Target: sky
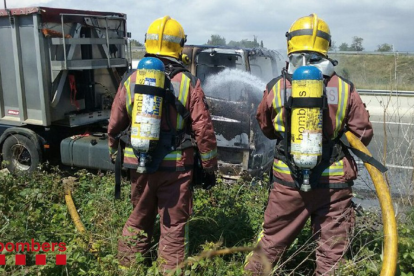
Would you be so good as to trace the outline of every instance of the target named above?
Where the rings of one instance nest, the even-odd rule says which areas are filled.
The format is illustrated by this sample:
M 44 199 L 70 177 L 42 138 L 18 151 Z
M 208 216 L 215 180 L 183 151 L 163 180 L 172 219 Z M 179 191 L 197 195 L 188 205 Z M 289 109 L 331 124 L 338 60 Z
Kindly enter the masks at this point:
M 118 12 L 127 14 L 127 27 L 133 38 L 142 43 L 148 26 L 156 19 L 168 15 L 180 22 L 188 37 L 187 44 L 205 44 L 213 34 L 226 38 L 227 43 L 232 40 L 237 41 L 244 39 L 252 40 L 256 35 L 258 42 L 262 41 L 266 48 L 281 51 L 286 51 L 286 42 L 285 33 L 296 19 L 315 13 L 329 25 L 333 42 L 338 46 L 343 43 L 351 44 L 354 36 L 363 38 L 362 45 L 366 51 L 375 51 L 379 45 L 386 43 L 393 45 L 395 51 L 402 52 L 414 52 L 414 1 L 410 0 L 291 0 L 284 1 L 268 0 L 148 0 L 54 0 L 7 0 L 7 8 L 30 7 L 36 6 Z M 0 9 L 5 7 L 0 3 Z

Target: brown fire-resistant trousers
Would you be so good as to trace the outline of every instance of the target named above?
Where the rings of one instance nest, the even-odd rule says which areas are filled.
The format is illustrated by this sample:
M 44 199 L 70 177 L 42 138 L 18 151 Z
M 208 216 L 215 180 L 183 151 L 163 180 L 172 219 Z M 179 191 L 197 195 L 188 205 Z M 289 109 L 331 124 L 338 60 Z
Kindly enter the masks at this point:
M 158 259 L 164 271 L 175 268 L 177 264 L 183 261 L 185 253 L 185 225 L 192 211 L 192 192 L 190 188 L 190 184 L 192 176 L 192 171 L 180 172 L 158 172 L 151 174 L 139 174 L 130 169 L 131 181 L 131 199 L 133 206 L 133 211 L 123 228 L 122 235 L 118 243 L 118 258 L 121 265 L 126 266 L 130 266 L 135 259 L 136 253 L 141 253 L 145 256 L 150 248 L 150 243 L 152 238 L 156 216 L 160 214 L 160 237 L 158 249 Z
M 274 183 L 269 195 L 268 204 L 264 216 L 263 232 L 259 237 L 259 249 L 252 254 L 247 260 L 245 270 L 253 272 L 253 275 L 263 275 L 263 256 L 273 265 L 278 261 L 282 254 L 291 244 L 298 235 L 304 226 L 309 217 L 311 219 L 311 225 L 314 239 L 317 241 L 316 254 L 316 275 L 333 275 L 335 268 L 339 263 L 349 244 L 349 237 L 354 225 L 354 211 L 351 205 L 352 193 L 352 188 L 340 189 L 316 189 L 309 192 L 301 192 L 294 188 L 291 188 L 280 184 Z

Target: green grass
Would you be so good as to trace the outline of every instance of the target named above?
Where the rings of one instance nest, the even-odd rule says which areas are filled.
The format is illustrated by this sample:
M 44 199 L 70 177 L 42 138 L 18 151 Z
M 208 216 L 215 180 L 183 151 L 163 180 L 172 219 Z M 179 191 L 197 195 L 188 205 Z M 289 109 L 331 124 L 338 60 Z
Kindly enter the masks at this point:
M 37 242 L 65 242 L 67 246 L 67 266 L 54 266 L 55 252 L 47 252 L 47 264 L 43 266 L 36 266 L 34 253 L 27 253 L 27 266 L 14 266 L 14 252 L 6 252 L 7 264 L 0 267 L 0 275 L 159 275 L 155 258 L 149 267 L 144 266 L 143 259 L 138 256 L 138 262 L 129 270 L 120 273 L 118 269 L 117 252 L 117 242 L 124 224 L 132 209 L 129 200 L 129 185 L 125 180 L 122 190 L 122 200 L 114 201 L 114 174 L 93 174 L 83 170 L 76 172 L 62 172 L 52 167 L 51 170 L 40 172 L 30 176 L 21 175 L 16 177 L 10 175 L 0 176 L 0 241 L 4 243 L 9 242 L 25 242 L 33 239 Z M 245 247 L 254 246 L 255 236 L 259 232 L 267 199 L 267 179 L 255 181 L 241 181 L 237 183 L 227 184 L 221 181 L 212 191 L 195 190 L 194 214 L 189 223 L 190 231 L 190 257 L 180 271 L 187 275 L 241 275 L 246 254 Z M 381 219 L 378 213 L 367 213 L 357 219 L 357 226 L 347 258 L 340 275 L 378 275 L 381 268 L 381 252 L 383 244 Z M 276 271 L 277 275 L 286 275 L 294 271 L 295 275 L 308 275 L 314 268 L 314 243 L 309 241 L 310 229 L 308 224 L 280 262 Z M 414 270 L 414 238 L 411 234 L 414 230 L 414 216 L 409 211 L 407 216 L 399 219 L 399 266 L 404 275 L 413 275 L 408 272 Z M 63 179 L 69 175 L 77 177 L 69 187 L 72 191 L 74 201 L 88 234 L 84 236 L 77 232 L 65 206 Z M 91 253 L 88 246 L 90 239 L 98 252 Z M 231 248 L 225 254 L 214 256 L 217 250 Z M 156 233 L 152 250 L 156 256 L 157 237 Z M 205 257 L 197 257 L 201 254 Z
M 336 72 L 354 83 L 357 89 L 391 90 L 402 90 L 414 91 L 414 56 L 401 54 L 397 55 L 379 55 L 357 54 L 342 55 L 336 54 L 329 54 L 330 58 L 338 60 L 339 64 L 336 68 Z

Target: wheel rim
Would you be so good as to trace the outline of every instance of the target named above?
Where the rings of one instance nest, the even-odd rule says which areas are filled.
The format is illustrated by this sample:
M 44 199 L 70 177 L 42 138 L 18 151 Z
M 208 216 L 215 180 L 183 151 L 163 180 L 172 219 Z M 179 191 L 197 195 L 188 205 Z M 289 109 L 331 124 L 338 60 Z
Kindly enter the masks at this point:
M 11 161 L 16 169 L 16 170 L 25 171 L 29 170 L 31 166 L 31 157 L 30 153 L 27 148 L 20 144 L 14 144 L 11 149 L 12 155 L 12 159 Z

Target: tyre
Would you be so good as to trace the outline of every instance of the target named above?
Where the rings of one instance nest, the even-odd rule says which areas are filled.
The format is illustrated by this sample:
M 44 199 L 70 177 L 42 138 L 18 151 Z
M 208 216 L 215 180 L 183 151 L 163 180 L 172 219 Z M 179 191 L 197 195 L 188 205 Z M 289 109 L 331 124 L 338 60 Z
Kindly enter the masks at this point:
M 15 134 L 10 136 L 4 141 L 2 149 L 3 156 L 3 160 L 6 161 L 6 166 L 10 172 L 32 172 L 37 169 L 38 166 L 41 162 L 41 152 L 40 148 L 37 144 L 27 137 L 19 134 Z

